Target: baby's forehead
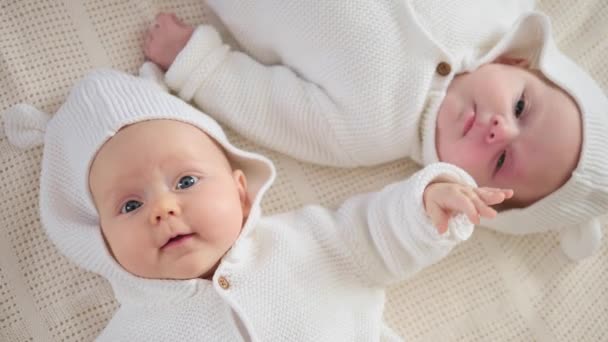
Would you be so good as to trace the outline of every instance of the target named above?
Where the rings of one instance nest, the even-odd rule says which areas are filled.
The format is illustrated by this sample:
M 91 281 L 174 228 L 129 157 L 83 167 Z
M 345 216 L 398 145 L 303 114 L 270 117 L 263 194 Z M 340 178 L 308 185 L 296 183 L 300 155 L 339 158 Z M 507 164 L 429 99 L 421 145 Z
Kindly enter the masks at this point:
M 142 121 L 126 125 L 122 127 L 100 147 L 94 159 L 93 164 L 99 159 L 108 163 L 121 164 L 127 166 L 139 163 L 154 162 L 158 163 L 161 159 L 200 160 L 210 163 L 214 162 L 229 165 L 227 155 L 221 143 L 199 126 L 184 121 L 165 119 L 155 119 Z
M 136 144 L 149 145 L 152 147 L 156 145 L 165 146 L 169 146 L 177 144 L 182 144 L 187 141 L 192 140 L 193 143 L 198 143 L 212 141 L 217 144 L 214 138 L 203 129 L 193 124 L 182 121 L 170 119 L 150 119 L 126 124 L 118 129 L 115 133 L 104 142 L 100 148 L 100 150 L 109 145 L 123 144 L 130 145 Z
M 157 118 L 150 119 L 146 119 L 125 124 L 117 130 L 117 133 L 131 130 L 135 129 L 142 130 L 146 130 L 169 131 L 173 130 L 194 131 L 199 132 L 205 135 L 208 135 L 206 131 L 200 127 L 196 125 L 189 122 L 183 121 L 177 119 Z

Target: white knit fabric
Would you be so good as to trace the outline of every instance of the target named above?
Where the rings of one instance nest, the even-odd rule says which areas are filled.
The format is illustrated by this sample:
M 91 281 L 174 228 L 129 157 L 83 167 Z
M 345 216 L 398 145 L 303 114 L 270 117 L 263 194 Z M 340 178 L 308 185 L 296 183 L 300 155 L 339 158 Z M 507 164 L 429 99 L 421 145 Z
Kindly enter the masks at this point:
M 608 100 L 596 83 L 556 48 L 547 16 L 532 12 L 533 1 L 488 1 L 484 0 L 456 1 L 374 1 L 354 5 L 349 2 L 310 2 L 269 0 L 252 2 L 213 0 L 208 2 L 250 56 L 228 49 L 211 26 L 199 26 L 166 75 L 167 84 L 185 100 L 191 100 L 222 122 L 254 141 L 302 160 L 326 165 L 346 167 L 377 164 L 408 156 L 424 164 L 436 162 L 435 131 L 437 112 L 448 86 L 455 74 L 472 70 L 504 54 L 523 57 L 574 98 L 582 112 L 584 142 L 580 160 L 569 181 L 551 195 L 527 208 L 502 212 L 496 220 L 483 222 L 484 226 L 504 233 L 525 234 L 553 230 L 562 232 L 562 248 L 571 259 L 580 259 L 592 254 L 599 246 L 601 231 L 597 217 L 608 212 L 608 163 L 602 155 L 608 148 Z M 440 61 L 449 63 L 452 71 L 445 77 L 435 70 Z
M 448 257 L 412 278 L 388 289 L 384 315 L 387 323 L 407 341 L 419 342 L 432 341 L 500 342 L 513 341 L 587 342 L 608 341 L 608 290 L 608 239 L 603 239 L 599 252 L 579 264 L 567 260 L 560 250 L 559 235 L 553 232 L 520 236 L 503 234 L 487 229 L 476 229 L 471 239 L 455 248 Z M 172 11 L 189 24 L 212 23 L 230 45 L 234 41 L 202 0 L 77 1 L 67 0 L 37 0 L 33 1 L 3 1 L 0 19 L 0 112 L 17 103 L 28 102 L 48 113 L 55 113 L 75 83 L 93 68 L 108 66 L 135 73 L 142 62 L 143 33 L 158 11 Z M 40 224 L 38 203 L 41 147 L 23 150 L 14 147 L 3 134 L 4 124 L 0 119 L 0 341 L 22 342 L 37 341 L 92 341 L 102 330 L 119 307 L 109 283 L 100 276 L 77 267 L 52 244 Z M 264 197 L 262 205 L 265 213 L 275 213 L 295 209 L 306 203 L 321 203 L 334 208 L 353 194 L 375 190 L 411 175 L 420 168 L 412 160 L 402 159 L 373 167 L 353 168 L 332 168 L 303 163 L 253 143 L 228 128 L 226 132 L 234 145 L 270 156 L 277 169 L 277 178 Z M 608 29 L 608 2 L 601 0 L 564 1 L 560 0 L 539 0 L 540 9 L 550 16 L 558 46 L 570 57 L 586 69 L 608 92 L 608 42 L 604 34 Z M 608 232 L 608 214 L 602 218 L 604 237 Z M 439 8 L 435 15 L 449 16 Z
M 27 115 L 11 115 L 15 119 L 4 122 L 10 141 L 21 141 L 30 136 L 29 132 L 45 130 L 40 189 L 41 222 L 51 240 L 73 262 L 108 279 L 121 306 L 97 340 L 104 341 L 199 341 L 203 336 L 206 341 L 289 341 L 375 340 L 394 337 L 382 320 L 386 286 L 406 278 L 443 258 L 455 245 L 471 236 L 473 225 L 462 215 L 450 221 L 448 233 L 439 235 L 424 211 L 422 200 L 424 189 L 436 176 L 447 175 L 474 186 L 475 182 L 459 168 L 443 163 L 429 165 L 408 179 L 388 186 L 381 191 L 351 198 L 335 211 L 316 206 L 268 217 L 260 216 L 260 200 L 274 179 L 274 167 L 267 158 L 235 148 L 215 121 L 151 82 L 111 70 L 99 70 L 89 74 L 73 88 L 66 101 L 50 120 L 30 120 Z M 99 219 L 88 189 L 89 166 L 100 147 L 125 125 L 153 119 L 173 119 L 196 125 L 221 144 L 231 159 L 247 176 L 253 207 L 241 234 L 230 251 L 224 256 L 211 280 L 156 280 L 140 278 L 126 272 L 112 257 L 104 242 L 99 225 Z M 12 113 L 32 108 L 20 105 Z M 219 285 L 226 280 L 229 287 Z

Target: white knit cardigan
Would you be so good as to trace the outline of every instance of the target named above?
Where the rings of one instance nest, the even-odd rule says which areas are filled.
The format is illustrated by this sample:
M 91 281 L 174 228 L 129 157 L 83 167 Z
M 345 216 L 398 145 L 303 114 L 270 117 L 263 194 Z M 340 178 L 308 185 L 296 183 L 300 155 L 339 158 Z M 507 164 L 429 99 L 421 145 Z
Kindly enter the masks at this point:
M 387 285 L 406 278 L 443 258 L 458 242 L 468 239 L 474 227 L 462 214 L 450 220 L 449 232 L 439 235 L 423 209 L 422 195 L 429 182 L 439 175 L 447 175 L 471 185 L 475 184 L 469 175 L 452 165 L 440 163 L 428 166 L 407 180 L 388 186 L 380 192 L 361 195 L 347 200 L 336 212 L 317 206 L 268 217 L 260 217 L 257 208 L 247 222 L 240 237 L 232 248 L 223 258 L 211 281 L 200 279 L 175 281 L 167 280 L 149 280 L 126 275 L 117 269 L 111 282 L 121 306 L 100 336 L 98 341 L 315 341 L 371 341 L 400 339 L 385 325 L 382 318 Z
M 447 234 L 439 235 L 423 208 L 423 193 L 429 182 L 439 176 L 448 176 L 475 187 L 470 176 L 457 167 L 443 163 L 430 165 L 407 180 L 388 186 L 380 192 L 359 195 L 348 200 L 335 211 L 316 206 L 268 217 L 261 216 L 260 202 L 274 179 L 274 165 L 265 157 L 238 148 L 230 143 L 219 125 L 211 118 L 150 82 L 118 71 L 101 69 L 92 72 L 76 84 L 59 110 L 52 116 L 27 105 L 17 105 L 6 123 L 12 141 L 31 146 L 44 143 L 40 188 L 41 222 L 49 237 L 64 255 L 78 265 L 108 278 L 120 307 L 98 339 L 102 341 L 228 341 L 243 340 L 266 341 L 312 341 L 375 340 L 389 333 L 382 322 L 385 287 L 390 283 L 404 279 L 445 256 L 458 242 L 468 239 L 474 226 L 462 215 L 451 218 Z M 117 263 L 104 241 L 97 212 L 88 187 L 89 167 L 101 146 L 125 125 L 156 119 L 178 120 L 198 127 L 220 144 L 227 155 L 246 175 L 251 211 L 237 240 L 222 258 L 211 281 L 202 279 L 179 280 L 145 279 L 129 273 Z
M 438 161 L 435 139 L 437 113 L 448 86 L 456 74 L 474 70 L 504 54 L 527 59 L 531 65 L 572 96 L 581 110 L 584 141 L 579 162 L 570 179 L 558 190 L 527 208 L 502 211 L 496 219 L 482 221 L 484 226 L 504 233 L 525 234 L 558 230 L 562 249 L 570 258 L 578 260 L 590 255 L 599 248 L 602 234 L 598 216 L 608 212 L 608 159 L 604 158 L 608 145 L 608 98 L 592 78 L 558 49 L 552 37 L 550 22 L 547 16 L 533 11 L 534 0 L 469 0 L 459 1 L 437 0 L 316 1 L 264 0 L 254 1 L 210 0 L 209 4 L 247 52 L 230 51 L 213 27 L 200 26 L 167 72 L 165 79 L 171 89 L 251 140 L 299 159 L 325 165 L 347 167 L 378 164 L 407 157 L 425 165 Z
M 248 54 L 229 50 L 211 26 L 200 26 L 186 47 L 178 56 L 166 75 L 167 84 L 187 101 L 192 100 L 204 110 L 250 139 L 299 159 L 320 164 L 344 167 L 377 164 L 409 156 L 422 163 L 421 119 L 426 112 L 436 112 L 454 75 L 475 68 L 477 61 L 504 36 L 521 14 L 533 8 L 533 1 L 470 0 L 466 1 L 341 1 L 302 1 L 267 0 L 256 1 L 212 0 L 208 4 L 220 17 Z M 423 134 L 430 137 L 428 163 L 437 161 L 434 139 L 434 116 Z

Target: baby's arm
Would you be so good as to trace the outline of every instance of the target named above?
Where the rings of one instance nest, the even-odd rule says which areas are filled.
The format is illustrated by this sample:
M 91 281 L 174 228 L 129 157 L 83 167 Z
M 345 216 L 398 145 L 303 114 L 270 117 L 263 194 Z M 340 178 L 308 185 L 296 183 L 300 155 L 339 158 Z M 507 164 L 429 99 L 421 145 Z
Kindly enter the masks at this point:
M 425 211 L 440 234 L 447 232 L 450 218 L 459 214 L 464 214 L 473 224 L 480 224 L 480 217 L 493 218 L 498 214 L 491 206 L 502 203 L 506 199 L 513 197 L 513 190 L 484 187 L 480 188 L 462 183 L 454 179 L 440 177 L 427 186 L 424 192 L 423 199 Z
M 223 44 L 217 31 L 212 26 L 200 26 L 194 30 L 181 22 L 173 15 L 160 13 L 146 35 L 144 49 L 146 57 L 168 70 L 165 77 L 168 86 L 186 101 L 194 101 L 200 108 L 251 140 L 304 161 L 335 166 L 353 166 L 358 165 L 342 148 L 333 131 L 331 117 L 336 118 L 339 108 L 320 87 L 299 77 L 293 70 L 281 65 L 266 66 L 239 51 L 230 51 L 228 46 Z
M 447 255 L 453 247 L 470 236 L 473 230 L 473 223 L 478 223 L 480 216 L 491 218 L 497 213 L 489 206 L 499 203 L 512 196 L 512 190 L 477 188 L 471 177 L 459 168 L 445 163 L 430 164 L 405 181 L 389 185 L 380 192 L 356 196 L 346 201 L 332 216 L 334 229 L 338 230 L 342 246 L 349 249 L 362 273 L 373 282 L 378 282 L 385 285 L 409 277 L 420 270 L 437 262 Z

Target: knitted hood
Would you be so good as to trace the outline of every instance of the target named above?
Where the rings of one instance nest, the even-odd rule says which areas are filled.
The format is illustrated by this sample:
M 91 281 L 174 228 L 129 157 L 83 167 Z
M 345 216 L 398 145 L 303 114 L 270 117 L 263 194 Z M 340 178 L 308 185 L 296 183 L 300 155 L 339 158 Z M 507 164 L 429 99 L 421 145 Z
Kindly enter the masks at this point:
M 248 180 L 248 192 L 252 205 L 250 214 L 238 240 L 249 234 L 260 214 L 260 200 L 274 179 L 275 171 L 271 162 L 263 156 L 241 150 L 230 143 L 220 126 L 211 118 L 178 98 L 167 93 L 155 83 L 116 71 L 107 69 L 93 71 L 74 86 L 66 101 L 52 118 L 28 105 L 17 105 L 5 113 L 5 124 L 8 138 L 13 144 L 23 147 L 30 147 L 44 142 L 40 186 L 40 211 L 42 225 L 52 241 L 64 255 L 83 268 L 102 275 L 109 280 L 113 287 L 118 300 L 129 298 L 171 298 L 189 296 L 205 283 L 195 280 L 157 280 L 140 278 L 127 272 L 113 258 L 103 239 L 98 216 L 88 185 L 89 169 L 98 150 L 124 126 L 145 120 L 166 119 L 181 121 L 198 127 L 222 145 L 233 165 L 243 170 Z
M 599 248 L 602 234 L 601 227 L 598 217 L 608 212 L 608 161 L 605 157 L 608 146 L 608 99 L 596 82 L 582 69 L 561 52 L 552 38 L 550 22 L 546 15 L 534 12 L 523 16 L 505 36 L 486 54 L 465 68 L 470 72 L 482 65 L 493 61 L 503 54 L 525 58 L 531 63 L 530 68 L 541 70 L 542 74 L 565 91 L 576 101 L 581 113 L 583 137 L 580 158 L 569 180 L 553 193 L 525 208 L 507 210 L 500 213 L 492 220 L 482 219 L 482 225 L 494 230 L 510 234 L 525 234 L 549 231 L 559 231 L 561 247 L 570 258 L 576 260 L 589 256 Z M 433 133 L 424 149 L 424 165 L 438 160 Z

